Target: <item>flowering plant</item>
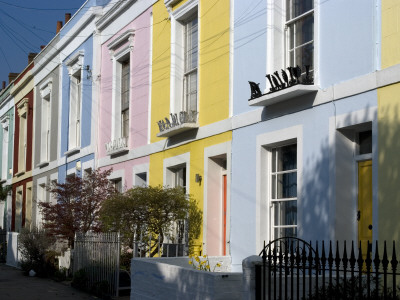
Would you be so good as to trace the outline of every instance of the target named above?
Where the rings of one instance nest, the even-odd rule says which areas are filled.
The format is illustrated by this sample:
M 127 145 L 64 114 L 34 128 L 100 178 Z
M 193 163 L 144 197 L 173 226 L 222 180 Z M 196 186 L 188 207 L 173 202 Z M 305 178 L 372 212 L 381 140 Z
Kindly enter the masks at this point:
M 208 257 L 207 255 L 199 256 L 191 256 L 190 254 L 189 258 L 189 262 L 188 262 L 194 269 L 204 271 L 210 271 L 211 273 L 211 269 Z M 216 263 L 212 270 L 213 273 L 217 267 L 221 267 L 221 265 L 220 263 Z

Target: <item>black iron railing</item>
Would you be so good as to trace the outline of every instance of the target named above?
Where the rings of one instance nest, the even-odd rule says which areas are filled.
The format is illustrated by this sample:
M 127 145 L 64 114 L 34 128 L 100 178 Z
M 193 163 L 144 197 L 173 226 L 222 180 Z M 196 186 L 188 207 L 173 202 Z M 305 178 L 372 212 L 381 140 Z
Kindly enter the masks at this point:
M 354 243 L 348 248 L 345 241 L 341 246 L 338 242 L 327 245 L 323 242 L 312 244 L 297 238 L 281 238 L 273 241 L 266 245 L 259 254 L 262 258 L 262 264 L 256 266 L 256 299 L 371 299 L 400 299 L 398 291 L 397 274 L 398 261 L 394 242 L 390 255 L 385 242 L 380 249 L 377 241 L 374 249 L 368 241 L 363 248 L 360 244 L 355 247 Z

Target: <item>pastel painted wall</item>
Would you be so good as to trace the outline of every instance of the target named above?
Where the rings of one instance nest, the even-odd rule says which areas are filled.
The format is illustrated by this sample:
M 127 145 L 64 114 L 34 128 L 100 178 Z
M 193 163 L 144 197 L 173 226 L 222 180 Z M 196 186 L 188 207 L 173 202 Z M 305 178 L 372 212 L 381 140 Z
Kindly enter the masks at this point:
M 399 192 L 400 168 L 400 159 L 399 155 L 400 147 L 400 100 L 398 96 L 400 92 L 400 83 L 378 89 L 378 120 L 379 132 L 378 136 L 379 166 L 378 178 L 379 190 L 379 235 L 380 239 L 390 241 L 395 240 L 400 241 L 400 225 L 397 212 L 400 210 L 400 196 Z
M 101 170 L 105 170 L 112 169 L 112 172 L 115 173 L 121 174 L 122 180 L 122 186 L 123 190 L 129 189 L 133 187 L 134 183 L 134 167 L 146 164 L 150 163 L 149 162 L 149 158 L 150 157 L 146 156 L 134 160 L 130 160 L 122 162 L 123 163 L 118 163 L 100 168 Z
M 315 47 L 318 47 L 319 57 L 316 57 L 315 65 L 318 66 L 319 78 L 319 83 L 322 88 L 372 72 L 379 68 L 379 51 L 380 33 L 378 29 L 380 25 L 379 5 L 380 1 L 372 0 L 362 0 L 348 1 L 344 0 L 330 1 L 319 0 L 317 23 L 319 28 L 314 32 L 315 36 Z
M 203 211 L 204 203 L 204 183 L 195 183 L 195 174 L 200 174 L 204 179 L 209 175 L 205 173 L 204 166 L 204 162 L 206 158 L 204 155 L 204 148 L 226 142 L 231 141 L 232 137 L 232 132 L 227 132 L 222 134 L 217 135 L 190 143 L 158 153 L 150 155 L 150 168 L 149 185 L 154 186 L 167 184 L 163 181 L 164 174 L 163 165 L 165 159 L 181 155 L 186 153 L 190 153 L 190 160 L 188 163 L 190 167 L 189 176 L 189 182 L 186 183 L 189 188 L 188 192 L 198 201 L 199 206 Z M 199 239 L 200 243 L 203 239 L 202 234 Z
M 314 8 L 314 64 L 316 69 L 315 84 L 323 89 L 341 82 L 373 72 L 379 68 L 380 62 L 380 1 L 374 0 L 358 0 L 352 1 L 340 0 L 334 1 L 316 0 Z M 250 89 L 248 81 L 253 81 L 260 84 L 260 88 L 263 93 L 270 86 L 265 77 L 268 68 L 273 68 L 267 64 L 277 64 L 281 57 L 269 59 L 268 47 L 271 46 L 275 49 L 283 46 L 279 42 L 274 44 L 275 34 L 282 34 L 282 32 L 269 34 L 267 22 L 271 22 L 269 12 L 279 14 L 279 8 L 274 9 L 270 1 L 258 1 L 252 8 L 247 1 L 234 0 L 234 33 L 233 94 L 233 109 L 234 115 L 254 110 L 254 107 L 249 107 L 247 103 L 250 96 Z M 282 67 L 277 67 L 273 72 Z M 282 56 L 284 52 L 282 48 Z
M 150 126 L 151 137 L 150 142 L 155 142 L 161 139 L 156 137 L 156 135 L 159 131 L 157 121 L 169 116 L 170 110 L 170 72 L 171 52 L 170 48 L 171 38 L 170 22 L 168 21 L 169 15 L 166 9 L 163 1 L 159 1 L 153 5 L 153 39 L 152 46 L 152 80 L 151 84 L 152 88 L 151 103 L 151 128 Z
M 68 174 L 74 173 L 78 176 L 82 176 L 85 166 L 83 165 L 87 164 L 90 168 L 94 169 L 94 154 L 90 154 L 90 155 L 85 156 L 75 160 L 70 161 L 67 163 L 60 166 L 59 165 L 58 172 L 58 180 L 57 178 L 58 183 L 65 183 L 65 180 Z M 82 167 L 81 170 L 77 170 L 76 167 L 78 162 L 80 162 Z
M 1 116 L 1 118 L 8 116 L 9 119 L 8 124 L 8 137 L 3 136 L 3 130 L 0 130 L 0 140 L 4 142 L 0 145 L 0 155 L 2 155 L 3 147 L 7 147 L 8 154 L 6 162 L 1 159 L 0 164 L 0 170 L 2 170 L 4 164 L 6 165 L 7 173 L 7 179 L 11 179 L 12 174 L 10 174 L 8 170 L 13 168 L 13 154 L 14 132 L 14 106 L 12 102 L 12 108 L 10 109 Z
M 368 122 L 376 123 L 374 119 L 377 103 L 376 92 L 372 91 L 331 103 L 288 114 L 284 113 L 290 103 L 285 103 L 273 109 L 280 111 L 279 117 L 271 115 L 273 108 L 265 109 L 262 115 L 262 122 L 233 131 L 232 144 L 231 220 L 231 253 L 234 270 L 240 270 L 242 259 L 248 256 L 258 254 L 261 250 L 263 241 L 270 230 L 268 213 L 262 214 L 262 207 L 266 207 L 269 193 L 262 197 L 262 191 L 266 189 L 267 162 L 262 163 L 259 154 L 263 147 L 257 144 L 259 138 L 268 133 L 277 133 L 278 141 L 286 141 L 283 137 L 279 137 L 282 130 L 290 130 L 295 127 L 298 132 L 297 140 L 298 150 L 298 203 L 297 213 L 298 237 L 307 240 L 339 240 L 356 238 L 355 206 L 357 199 L 353 196 L 348 203 L 337 194 L 336 183 L 336 169 L 350 167 L 352 186 L 348 191 L 350 195 L 355 188 L 354 184 L 355 172 L 354 166 L 340 165 L 337 158 L 341 150 L 335 150 L 337 129 L 340 125 L 339 119 L 350 125 Z M 349 211 L 348 215 L 343 215 L 340 211 Z
M 259 1 L 250 11 L 248 1 L 234 0 L 234 31 L 233 44 L 234 50 L 233 77 L 233 83 L 232 87 L 233 93 L 233 116 L 244 112 L 254 110 L 254 108 L 247 105 L 251 95 L 248 81 L 252 81 L 260 84 L 260 90 L 263 92 L 267 86 L 265 81 L 267 53 L 266 49 L 267 43 L 267 19 L 266 14 L 261 12 L 266 12 L 267 8 L 267 1 Z
M 400 29 L 398 25 L 399 20 L 400 16 L 400 2 L 395 0 L 391 1 L 387 0 L 385 1 L 381 1 L 382 25 L 382 29 L 381 33 L 382 37 L 381 58 L 382 61 L 381 64 L 382 69 L 395 65 L 400 63 Z
M 114 77 L 112 59 L 108 46 L 112 41 L 119 37 L 125 32 L 130 29 L 135 30 L 133 45 L 133 49 L 130 53 L 130 85 L 130 113 L 129 148 L 133 149 L 147 144 L 148 134 L 148 117 L 150 70 L 150 38 L 151 24 L 150 24 L 152 9 L 150 8 L 144 12 L 137 18 L 118 32 L 110 39 L 105 42 L 102 46 L 101 65 L 101 87 L 100 91 L 99 126 L 99 143 L 98 147 L 99 151 L 99 158 L 106 157 L 106 151 L 105 144 L 112 140 L 112 124 L 113 120 L 112 111 L 113 75 Z
M 91 36 L 64 60 L 62 70 L 62 81 L 61 86 L 62 90 L 61 109 L 61 127 L 60 129 L 61 135 L 60 156 L 63 157 L 65 152 L 68 150 L 68 139 L 69 119 L 70 79 L 68 73 L 68 69 L 64 62 L 81 50 L 84 50 L 83 66 L 89 66 L 90 70 L 93 68 L 93 38 Z M 81 149 L 92 144 L 91 132 L 92 122 L 96 121 L 92 118 L 92 78 L 86 69 L 83 69 L 82 74 L 82 91 L 81 95 L 82 99 L 81 110 Z
M 230 0 L 225 0 L 214 2 L 204 0 L 200 0 L 198 9 L 199 27 L 198 95 L 199 107 L 199 125 L 202 126 L 216 122 L 225 119 L 229 117 L 229 95 L 230 23 Z M 153 44 L 152 95 L 152 107 L 158 107 L 152 110 L 151 123 L 151 142 L 161 140 L 155 136 L 159 131 L 157 121 L 169 117 L 170 109 L 170 94 L 171 50 L 170 46 L 171 42 L 171 24 L 167 19 L 169 15 L 163 1 L 158 1 L 153 8 Z M 180 7 L 185 1 L 178 3 L 174 8 Z
M 400 148 L 400 101 L 398 95 L 400 91 L 400 84 L 398 83 L 378 89 L 378 120 L 379 132 L 378 136 L 379 166 L 378 180 L 379 184 L 379 235 L 382 240 L 400 240 L 400 226 L 396 213 L 400 207 L 400 197 L 398 191 L 398 184 L 400 176 L 399 172 L 400 166 L 399 152 Z M 382 69 L 395 65 L 400 63 L 400 30 L 398 24 L 400 17 L 400 2 L 396 1 L 382 1 Z

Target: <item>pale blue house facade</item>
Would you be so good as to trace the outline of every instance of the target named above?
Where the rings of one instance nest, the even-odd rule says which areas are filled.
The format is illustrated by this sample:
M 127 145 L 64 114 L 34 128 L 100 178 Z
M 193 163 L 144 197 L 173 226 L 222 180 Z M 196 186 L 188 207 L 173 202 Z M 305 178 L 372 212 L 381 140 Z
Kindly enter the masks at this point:
M 380 0 L 358 1 L 289 1 L 271 0 L 259 2 L 256 7 L 249 7 L 248 3 L 236 0 L 234 4 L 233 65 L 233 114 L 230 251 L 234 270 L 240 270 L 242 261 L 245 257 L 260 253 L 264 243 L 284 236 L 294 236 L 308 241 L 337 240 L 358 240 L 358 228 L 362 223 L 357 221 L 357 211 L 364 209 L 359 206 L 358 192 L 360 179 L 358 169 L 361 163 L 370 161 L 372 170 L 371 204 L 373 212 L 371 233 L 374 240 L 378 238 L 377 201 L 377 87 L 387 84 L 380 71 Z M 300 84 L 290 85 L 290 75 L 288 67 L 301 66 Z M 251 95 L 248 81 L 259 83 L 259 93 Z M 285 81 L 281 69 L 286 71 L 289 81 Z M 310 65 L 308 75 L 305 66 Z M 271 92 L 272 85 L 276 90 Z

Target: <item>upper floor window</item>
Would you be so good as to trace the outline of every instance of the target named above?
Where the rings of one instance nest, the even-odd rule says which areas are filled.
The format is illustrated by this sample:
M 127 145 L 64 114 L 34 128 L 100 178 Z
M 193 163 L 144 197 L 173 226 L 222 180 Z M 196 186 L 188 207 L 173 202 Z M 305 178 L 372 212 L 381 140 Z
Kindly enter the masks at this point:
M 19 119 L 19 125 L 18 148 L 18 171 L 17 173 L 25 172 L 26 166 L 27 139 L 27 125 L 28 103 L 28 99 L 23 99 L 18 103 L 17 107 Z
M 130 116 L 131 114 L 130 108 L 131 96 L 131 78 L 132 74 L 131 70 L 132 66 L 131 61 L 131 55 L 134 45 L 134 30 L 130 29 L 120 35 L 106 46 L 109 50 L 113 65 L 112 88 L 112 112 L 111 135 L 111 140 L 105 146 L 108 154 L 114 154 L 128 150 Z
M 130 96 L 129 98 L 130 90 L 130 62 L 129 58 L 128 58 L 120 63 L 121 67 L 121 80 L 120 84 L 121 88 L 121 97 L 120 95 L 121 101 L 121 137 L 128 139 L 129 135 L 129 116 Z
M 305 66 L 309 66 L 311 73 L 314 69 L 314 7 L 313 0 L 286 0 L 286 20 L 285 24 L 286 42 L 286 67 L 292 66 L 293 67 L 299 66 L 304 74 L 305 70 Z
M 49 161 L 50 143 L 50 137 L 51 115 L 51 109 L 50 111 L 51 103 L 51 98 L 52 82 L 50 81 L 44 84 L 40 89 L 41 101 L 41 118 L 40 122 L 41 130 L 40 155 L 40 163 L 44 163 Z
M 198 84 L 197 80 L 198 56 L 198 21 L 197 16 L 191 18 L 185 22 L 184 33 L 184 40 L 185 44 L 184 55 L 184 69 L 185 71 L 183 79 L 184 90 L 183 101 L 183 110 L 187 112 L 197 112 L 197 88 Z
M 83 67 L 84 51 L 79 51 L 69 59 L 66 63 L 68 68 L 69 78 L 70 95 L 69 102 L 69 123 L 68 146 L 68 150 L 72 150 L 80 147 L 81 131 L 81 117 L 82 95 L 82 71 Z
M 80 146 L 80 126 L 81 104 L 81 94 L 82 96 L 81 90 L 82 86 L 81 85 L 81 69 L 71 76 L 70 81 L 70 108 L 69 131 L 69 149 L 76 148 Z
M 8 155 L 9 135 L 9 117 L 7 116 L 1 120 L 2 128 L 2 136 L 3 140 L 2 147 L 2 160 L 1 179 L 3 180 L 7 180 L 8 172 Z

